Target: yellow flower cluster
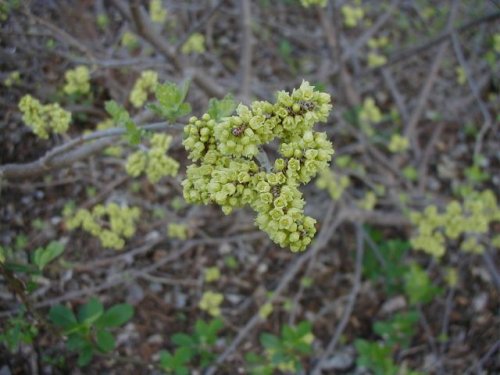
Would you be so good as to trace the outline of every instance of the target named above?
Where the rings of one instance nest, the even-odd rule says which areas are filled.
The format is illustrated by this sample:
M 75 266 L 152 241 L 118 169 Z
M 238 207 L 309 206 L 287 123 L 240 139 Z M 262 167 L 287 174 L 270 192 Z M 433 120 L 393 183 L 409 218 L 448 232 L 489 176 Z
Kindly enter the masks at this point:
M 414 248 L 430 254 L 437 258 L 444 256 L 446 249 L 446 239 L 458 241 L 463 238 L 460 249 L 465 252 L 480 253 L 484 252 L 484 246 L 480 243 L 481 235 L 487 233 L 492 222 L 500 221 L 500 209 L 497 204 L 495 195 L 491 190 L 486 190 L 482 192 L 474 192 L 463 202 L 453 201 L 449 203 L 443 213 L 439 213 L 437 207 L 432 205 L 427 207 L 423 213 L 417 212 L 411 212 L 410 217 L 413 224 L 417 226 L 417 234 L 411 239 L 411 243 Z
M 162 1 L 160 0 L 151 0 L 149 4 L 149 14 L 152 21 L 156 23 L 164 23 L 166 19 L 167 15 L 167 10 L 163 8 Z
M 215 267 L 210 267 L 206 268 L 205 273 L 205 281 L 208 283 L 213 282 L 219 280 L 221 275 L 220 270 L 218 267 L 214 266 Z
M 331 109 L 330 95 L 315 90 L 309 83 L 305 81 L 291 93 L 283 91 L 276 93 L 276 104 L 258 100 L 249 107 L 239 104 L 235 115 L 223 118 L 218 122 L 206 113 L 200 119 L 193 117 L 185 128 L 185 139 L 183 143 L 194 163 L 189 166 L 183 183 L 185 200 L 190 203 L 215 203 L 221 206 L 224 213 L 229 214 L 233 208 L 249 205 L 257 212 L 256 223 L 260 229 L 268 233 L 271 239 L 282 247 L 288 247 L 293 251 L 303 251 L 311 241 L 316 231 L 314 218 L 304 215 L 304 201 L 298 185 L 307 183 L 330 163 L 333 152 L 332 144 L 324 133 L 314 131 L 313 126 L 318 122 L 325 122 Z M 261 146 L 276 138 L 280 139 L 279 156 L 272 165 L 261 152 Z
M 136 81 L 132 90 L 129 97 L 130 101 L 134 107 L 138 108 L 142 106 L 147 101 L 148 95 L 154 91 L 158 83 L 158 75 L 155 71 L 147 70 L 142 72 L 140 77 Z
M 370 97 L 364 99 L 361 111 L 359 116 L 361 121 L 374 124 L 380 122 L 382 119 L 382 114 L 380 110 L 375 103 L 374 99 Z
M 384 48 L 385 47 L 389 44 L 389 40 L 387 36 L 380 36 L 382 37 L 375 38 L 371 38 L 367 43 L 368 47 L 372 49 Z
M 182 240 L 186 240 L 187 238 L 188 233 L 188 229 L 186 225 L 182 224 L 172 223 L 170 223 L 167 229 L 168 237 Z
M 135 48 L 138 44 L 138 40 L 136 35 L 133 33 L 129 31 L 126 31 L 122 36 L 121 41 L 121 45 L 130 49 L 131 49 Z
M 167 151 L 173 138 L 169 135 L 157 133 L 152 136 L 150 142 L 150 148 L 146 150 L 141 149 L 133 153 L 127 158 L 126 167 L 127 173 L 133 177 L 137 177 L 143 173 L 145 173 L 150 182 L 155 183 L 159 181 L 162 177 L 169 176 L 174 176 L 178 173 L 179 164 L 176 160 L 166 155 Z
M 387 63 L 387 58 L 379 53 L 375 51 L 372 51 L 368 53 L 367 58 L 367 62 L 369 67 L 375 68 L 383 65 Z
M 332 200 L 336 201 L 340 199 L 344 191 L 350 184 L 350 180 L 348 176 L 338 174 L 330 169 L 326 168 L 321 171 L 319 176 L 316 181 L 316 185 L 318 188 L 327 190 Z
M 457 66 L 455 70 L 457 82 L 460 85 L 464 85 L 466 82 L 467 81 L 465 69 L 461 66 Z
M 325 7 L 327 4 L 328 0 L 300 0 L 302 6 L 307 7 L 316 5 L 321 7 Z
M 20 82 L 20 72 L 18 71 L 14 71 L 10 73 L 9 74 L 4 80 L 4 84 L 6 87 L 10 87 Z
M 364 11 L 362 7 L 360 6 L 355 6 L 345 5 L 341 7 L 341 12 L 344 18 L 344 22 L 345 26 L 349 28 L 353 28 L 357 26 L 359 22 L 363 19 L 364 15 Z
M 358 207 L 364 210 L 368 211 L 372 211 L 376 205 L 377 201 L 377 198 L 375 193 L 371 191 L 368 191 L 363 198 L 363 199 L 357 202 Z
M 52 132 L 60 134 L 66 132 L 69 126 L 71 119 L 71 113 L 65 110 L 57 103 L 43 105 L 36 99 L 29 95 L 24 95 L 19 103 L 19 108 L 23 115 L 22 118 L 26 125 L 30 127 L 37 136 L 43 139 L 47 139 L 49 136 L 49 132 Z
M 183 45 L 180 51 L 184 54 L 197 53 L 201 53 L 205 52 L 205 37 L 200 33 L 193 33 Z
M 389 39 L 385 36 L 377 38 L 373 38 L 368 41 L 368 47 L 371 49 L 367 56 L 367 62 L 369 67 L 375 68 L 383 65 L 387 63 L 387 59 L 384 55 L 379 52 L 381 48 L 383 48 L 389 44 Z
M 261 306 L 258 312 L 260 318 L 264 320 L 266 320 L 268 317 L 273 311 L 273 307 L 272 303 L 267 302 Z
M 69 95 L 74 94 L 80 94 L 84 95 L 90 92 L 90 74 L 89 69 L 85 66 L 79 66 L 74 69 L 68 70 L 65 74 L 65 79 L 66 83 L 63 89 L 65 93 Z
M 361 109 L 359 113 L 359 119 L 361 130 L 369 137 L 374 136 L 375 132 L 372 125 L 377 123 L 382 120 L 382 113 L 376 104 L 374 99 L 370 97 L 364 99 Z
M 459 278 L 458 272 L 456 268 L 454 267 L 449 267 L 445 270 L 445 274 L 444 276 L 445 280 L 449 287 L 453 288 L 457 286 Z
M 406 151 L 409 147 L 409 139 L 398 134 L 393 134 L 391 137 L 390 142 L 388 147 L 391 152 L 394 153 L 398 153 Z
M 136 207 L 132 207 L 120 206 L 114 202 L 106 205 L 96 205 L 91 211 L 84 209 L 78 209 L 74 215 L 67 215 L 66 224 L 69 230 L 80 228 L 94 236 L 98 237 L 103 247 L 119 250 L 123 248 L 125 244 L 125 239 L 131 238 L 135 233 L 136 229 L 135 225 L 140 215 L 140 209 Z
M 221 305 L 224 299 L 223 295 L 219 293 L 209 291 L 205 291 L 199 303 L 199 306 L 201 310 L 205 311 L 213 317 L 217 317 L 221 315 L 220 305 Z

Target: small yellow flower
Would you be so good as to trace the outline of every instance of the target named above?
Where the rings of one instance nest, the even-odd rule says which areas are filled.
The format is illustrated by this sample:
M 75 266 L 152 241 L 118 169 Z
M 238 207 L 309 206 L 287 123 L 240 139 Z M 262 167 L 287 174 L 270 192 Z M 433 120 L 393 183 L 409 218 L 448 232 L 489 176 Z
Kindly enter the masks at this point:
M 273 309 L 273 307 L 271 303 L 265 303 L 265 304 L 261 306 L 258 313 L 261 319 L 266 320 L 268 316 L 272 313 Z
M 360 201 L 358 201 L 358 206 L 362 209 L 366 210 L 367 211 L 372 211 L 377 203 L 377 199 L 375 193 L 371 191 L 370 191 L 365 194 L 364 198 Z
M 220 306 L 224 299 L 223 295 L 215 292 L 207 291 L 203 295 L 199 303 L 199 306 L 201 310 L 205 311 L 209 314 L 214 317 L 220 316 L 221 314 Z
M 327 4 L 327 0 L 300 0 L 302 6 L 307 8 L 307 7 L 316 5 L 320 7 L 325 7 Z
M 193 33 L 189 38 L 184 44 L 181 49 L 182 54 L 197 53 L 201 53 L 205 52 L 205 47 L 204 45 L 205 41 L 205 37 L 200 33 Z
M 68 70 L 65 74 L 66 83 L 63 89 L 66 94 L 86 94 L 90 92 L 90 74 L 89 69 L 85 66 L 79 66 L 74 69 Z
M 210 267 L 206 268 L 205 273 L 205 281 L 208 283 L 213 282 L 219 280 L 221 275 L 218 267 L 214 266 L 215 267 Z
M 353 28 L 357 26 L 359 22 L 363 19 L 364 15 L 364 11 L 362 7 L 356 6 L 343 5 L 341 9 L 342 14 L 344 18 L 344 22 L 345 26 L 349 28 Z
M 164 23 L 168 14 L 166 9 L 163 8 L 162 1 L 160 0 L 151 0 L 149 4 L 149 14 L 152 21 L 156 23 Z
M 457 83 L 460 85 L 464 85 L 466 82 L 467 81 L 465 69 L 461 66 L 455 68 Z
M 186 240 L 187 238 L 187 231 L 188 229 L 186 225 L 182 224 L 170 223 L 168 226 L 168 235 L 170 238 L 174 238 L 182 240 Z
M 382 114 L 380 110 L 377 106 L 374 99 L 370 97 L 364 99 L 362 107 L 360 112 L 359 117 L 362 123 L 370 123 L 372 124 L 380 122 L 382 119 Z
M 155 71 L 147 70 L 142 72 L 140 77 L 136 81 L 132 90 L 129 97 L 130 101 L 134 107 L 138 108 L 142 106 L 146 102 L 148 95 L 154 91 L 158 82 L 158 75 Z
M 121 41 L 121 45 L 130 49 L 131 49 L 135 48 L 138 44 L 138 40 L 136 36 L 136 35 L 129 31 L 126 31 L 122 36 Z
M 371 67 L 375 68 L 383 65 L 387 63 L 387 58 L 383 55 L 380 54 L 376 52 L 369 52 L 367 56 L 367 62 L 369 67 Z
M 454 267 L 448 267 L 446 270 L 445 275 L 445 279 L 448 285 L 453 288 L 457 286 L 458 282 L 458 273 L 456 268 Z
M 402 135 L 396 134 L 391 135 L 391 139 L 388 147 L 391 152 L 394 153 L 398 153 L 406 151 L 409 147 L 409 140 L 405 137 L 400 136 Z

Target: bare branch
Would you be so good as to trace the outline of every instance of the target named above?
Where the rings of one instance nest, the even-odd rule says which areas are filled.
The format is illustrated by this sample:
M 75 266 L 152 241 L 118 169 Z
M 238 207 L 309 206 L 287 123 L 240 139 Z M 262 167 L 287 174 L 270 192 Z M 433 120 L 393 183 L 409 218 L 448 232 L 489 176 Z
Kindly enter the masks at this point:
M 127 132 L 124 128 L 113 128 L 108 130 L 97 131 L 87 135 L 80 136 L 50 150 L 42 157 L 35 161 L 27 163 L 16 163 L 0 166 L 0 179 L 6 179 L 10 180 L 14 179 L 33 178 L 45 174 L 51 170 L 58 169 L 69 166 L 77 161 L 81 160 L 99 152 L 113 143 L 117 137 Z M 163 122 L 144 126 L 140 129 L 158 131 L 173 128 L 179 128 L 179 126 L 168 125 L 167 123 Z M 74 147 L 84 144 L 84 145 L 72 151 Z M 90 143 L 87 142 L 94 141 Z

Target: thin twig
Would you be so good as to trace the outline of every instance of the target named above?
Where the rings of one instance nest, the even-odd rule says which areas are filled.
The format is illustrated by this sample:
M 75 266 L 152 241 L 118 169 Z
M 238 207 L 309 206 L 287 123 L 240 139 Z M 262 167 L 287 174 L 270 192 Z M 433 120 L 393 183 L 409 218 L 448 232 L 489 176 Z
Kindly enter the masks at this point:
M 409 118 L 408 110 L 406 106 L 405 101 L 402 95 L 398 89 L 395 81 L 389 67 L 386 67 L 381 70 L 382 75 L 385 81 L 387 86 L 393 97 L 397 107 L 401 115 L 403 123 L 407 123 Z
M 470 21 L 456 28 L 450 28 L 444 31 L 439 35 L 414 47 L 409 48 L 392 56 L 385 65 L 377 68 L 381 68 L 398 63 L 412 56 L 422 53 L 428 49 L 438 45 L 450 37 L 452 32 L 456 32 L 460 33 L 478 25 L 489 22 L 493 22 L 500 18 L 500 11 L 498 11 Z M 376 69 L 370 69 L 371 71 Z
M 336 329 L 332 338 L 327 347 L 315 366 L 311 371 L 311 375 L 319 375 L 325 361 L 333 352 L 338 342 L 348 323 L 350 317 L 354 308 L 355 302 L 361 286 L 361 282 L 362 264 L 364 248 L 363 243 L 363 235 L 361 223 L 355 223 L 356 233 L 356 255 L 354 277 L 353 286 L 342 317 Z
M 460 65 L 465 73 L 469 87 L 476 101 L 484 119 L 482 127 L 477 137 L 474 149 L 474 155 L 478 156 L 481 151 L 483 139 L 487 131 L 492 127 L 492 117 L 481 97 L 478 85 L 476 81 L 473 77 L 469 66 L 466 61 L 456 32 L 451 32 L 451 39 L 453 48 L 458 61 Z
M 313 245 L 307 252 L 302 255 L 285 271 L 281 280 L 277 287 L 272 293 L 265 303 L 273 303 L 281 294 L 307 261 L 313 257 L 316 253 L 324 247 L 336 229 L 342 222 L 344 217 L 341 210 L 336 216 L 332 223 L 330 223 L 333 216 L 335 205 L 331 202 L 324 219 L 323 226 Z M 237 336 L 218 358 L 212 366 L 207 369 L 205 375 L 213 375 L 217 369 L 237 348 L 250 333 L 258 323 L 262 321 L 257 311 L 240 330 Z
M 416 132 L 416 128 L 424 111 L 432 89 L 435 82 L 442 62 L 448 47 L 449 42 L 445 39 L 442 45 L 440 46 L 429 72 L 428 77 L 423 86 L 418 98 L 416 106 L 410 117 L 410 118 L 404 129 L 404 134 L 410 141 L 413 150 L 419 158 L 421 153 Z M 449 33 L 452 28 L 453 22 L 457 13 L 459 1 L 454 0 L 451 7 L 447 22 L 446 29 Z
M 122 127 L 97 131 L 87 135 L 82 135 L 52 149 L 39 159 L 28 163 L 16 163 L 0 166 L 0 179 L 11 179 L 34 178 L 43 175 L 52 170 L 69 166 L 74 163 L 100 151 L 111 144 L 115 138 L 125 133 L 126 129 Z M 142 126 L 141 129 L 153 131 L 167 130 L 173 126 L 164 122 Z M 86 143 L 86 144 L 72 151 L 74 147 Z M 88 143 L 90 141 L 94 142 Z
M 208 96 L 213 97 L 222 98 L 227 91 L 222 87 L 206 73 L 196 68 L 190 67 L 185 61 L 181 61 L 174 48 L 169 45 L 165 38 L 158 34 L 142 8 L 139 1 L 134 0 L 130 4 L 130 13 L 125 10 L 126 8 L 120 0 L 112 0 L 117 8 L 124 16 L 132 20 L 138 33 L 172 64 L 176 71 L 187 78 L 192 78 L 193 82 L 199 86 Z
M 341 50 L 339 41 L 337 23 L 332 22 L 331 17 L 336 19 L 336 15 L 333 11 L 331 2 L 329 3 L 327 12 L 326 12 L 318 7 L 317 13 L 320 20 L 331 55 L 333 61 L 338 60 L 338 56 L 341 56 Z M 360 97 L 356 90 L 355 90 L 351 75 L 347 69 L 344 61 L 340 60 L 339 62 L 340 68 L 340 76 L 347 101 L 351 107 L 357 106 L 361 103 Z
M 252 45 L 253 41 L 252 30 L 252 23 L 251 4 L 250 0 L 240 0 L 240 4 L 242 16 L 242 22 L 241 20 L 243 38 L 240 62 L 241 70 L 241 76 L 242 82 L 240 95 L 243 102 L 246 103 L 250 101 L 251 91 L 252 65 Z
M 497 290 L 500 290 L 500 274 L 495 265 L 495 262 L 490 253 L 488 249 L 487 249 L 482 253 L 483 257 L 484 263 L 492 279 L 492 281 Z
M 198 32 L 204 25 L 210 21 L 223 4 L 225 0 L 221 0 L 208 11 L 203 11 L 203 17 L 197 22 L 192 24 L 189 29 L 185 34 L 177 43 L 175 49 L 178 53 L 186 42 L 192 34 Z

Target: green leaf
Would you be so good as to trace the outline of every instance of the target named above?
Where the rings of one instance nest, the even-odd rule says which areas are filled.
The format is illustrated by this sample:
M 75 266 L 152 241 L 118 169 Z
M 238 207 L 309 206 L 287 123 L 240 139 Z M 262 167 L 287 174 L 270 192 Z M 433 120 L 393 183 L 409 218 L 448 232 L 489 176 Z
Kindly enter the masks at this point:
M 156 86 L 155 93 L 156 98 L 160 104 L 151 104 L 146 107 L 150 109 L 160 116 L 165 118 L 170 121 L 174 121 L 178 118 L 186 115 L 191 112 L 191 107 L 189 103 L 184 103 L 189 87 L 190 81 L 185 81 L 180 87 L 176 84 L 167 82 Z
M 263 346 L 267 349 L 270 349 L 277 348 L 280 344 L 278 337 L 272 334 L 266 333 L 262 333 L 260 336 L 260 341 Z
M 127 142 L 131 145 L 138 145 L 141 141 L 142 135 L 144 134 L 143 130 L 138 127 L 137 126 L 133 121 L 128 121 L 124 124 L 126 131 L 126 133 L 124 137 Z
M 419 265 L 414 263 L 410 267 L 410 269 L 405 276 L 405 284 L 404 286 L 406 295 L 408 296 L 412 305 L 420 303 L 428 303 L 437 295 L 441 293 L 441 289 L 434 285 L 426 271 L 422 269 Z
M 179 107 L 175 114 L 176 116 L 176 118 L 179 118 L 188 115 L 192 110 L 191 105 L 188 103 L 182 103 Z
M 155 96 L 158 101 L 164 108 L 169 109 L 173 109 L 177 108 L 183 101 L 182 88 L 183 87 L 179 88 L 176 83 L 166 82 L 167 83 L 157 85 L 155 92 Z
M 50 309 L 49 314 L 49 318 L 53 323 L 53 324 L 66 330 L 73 327 L 78 324 L 75 316 L 72 311 L 68 308 L 62 305 L 55 305 Z
M 96 341 L 98 348 L 104 352 L 109 352 L 113 350 L 114 350 L 116 343 L 114 338 L 112 334 L 104 330 L 101 330 L 96 332 Z
M 14 272 L 30 274 L 40 274 L 40 270 L 39 268 L 32 265 L 23 264 L 10 262 L 6 262 L 3 266 L 6 268 L 4 269 Z
M 71 351 L 80 351 L 85 347 L 90 345 L 89 341 L 83 336 L 79 334 L 71 334 L 70 336 L 69 334 L 66 344 L 67 349 Z
M 393 239 L 385 240 L 380 232 L 372 229 L 368 228 L 368 232 L 371 240 L 366 242 L 367 250 L 363 259 L 363 275 L 375 281 L 382 280 L 389 295 L 394 295 L 403 291 L 403 276 L 408 272 L 408 267 L 404 262 L 404 257 L 410 247 L 409 242 L 398 239 Z M 373 243 L 376 247 L 375 249 L 371 248 Z
M 220 100 L 213 98 L 209 100 L 207 113 L 209 114 L 211 118 L 217 121 L 221 120 L 223 118 L 230 116 L 234 111 L 236 107 L 236 103 L 232 95 L 228 93 L 224 98 Z
M 173 355 L 167 351 L 160 351 L 160 366 L 165 370 L 169 370 L 174 372 L 179 375 L 189 374 L 188 368 L 185 365 L 192 359 L 194 355 L 192 351 L 187 348 L 183 347 L 176 350 Z
M 128 304 L 117 304 L 112 307 L 108 310 L 96 321 L 95 325 L 97 328 L 110 327 L 117 327 L 125 323 L 130 320 L 134 313 L 134 310 L 132 306 Z
M 391 353 L 391 347 L 382 344 L 380 343 L 359 339 L 355 341 L 355 347 L 358 352 L 357 365 L 370 369 L 375 375 L 397 375 L 398 369 L 393 361 Z
M 178 334 L 174 334 L 171 338 L 172 342 L 178 346 L 184 346 L 188 347 L 194 345 L 195 341 L 192 337 L 187 334 L 181 333 L 176 333 Z
M 193 351 L 188 348 L 184 347 L 183 347 L 176 349 L 175 354 L 176 361 L 177 363 L 181 363 L 183 364 L 188 362 L 192 359 L 194 355 Z
M 81 367 L 85 366 L 89 364 L 93 357 L 93 350 L 92 346 L 89 345 L 82 348 L 79 352 L 79 357 L 77 363 L 78 366 Z
M 383 338 L 387 345 L 393 347 L 397 345 L 406 348 L 409 346 L 410 342 L 416 331 L 416 323 L 418 322 L 419 316 L 418 311 L 408 311 L 410 312 L 398 313 L 392 319 L 385 321 L 374 323 L 374 331 Z
M 173 370 L 174 368 L 174 357 L 167 351 L 163 351 L 163 350 L 159 352 L 160 356 L 160 366 L 165 370 Z
M 299 323 L 296 328 L 296 332 L 299 338 L 301 338 L 306 335 L 310 333 L 311 333 L 312 327 L 312 326 L 311 322 L 307 321 L 303 321 Z
M 105 102 L 105 109 L 107 112 L 112 118 L 114 122 L 118 125 L 122 125 L 130 119 L 130 116 L 124 107 L 120 105 L 113 100 Z
M 81 306 L 78 312 L 78 322 L 90 324 L 97 320 L 103 313 L 104 309 L 102 304 L 97 298 L 93 297 L 90 301 L 85 304 Z
M 61 255 L 65 248 L 65 246 L 61 243 L 56 241 L 52 241 L 44 248 L 39 248 L 34 252 L 33 261 L 35 265 L 37 265 L 41 271 L 47 264 L 60 255 Z

